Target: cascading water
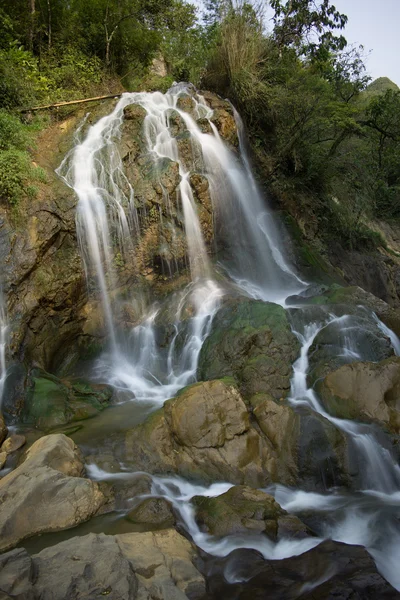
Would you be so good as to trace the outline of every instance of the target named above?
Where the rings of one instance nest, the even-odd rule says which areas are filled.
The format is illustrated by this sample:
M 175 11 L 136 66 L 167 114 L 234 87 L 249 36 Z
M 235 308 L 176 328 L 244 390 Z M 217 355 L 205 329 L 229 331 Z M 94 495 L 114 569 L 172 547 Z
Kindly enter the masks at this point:
M 217 242 L 224 271 L 247 296 L 284 305 L 286 297 L 300 293 L 308 286 L 295 272 L 285 256 L 273 216 L 266 208 L 252 173 L 245 149 L 243 127 L 239 116 L 235 113 L 241 152 L 240 158 L 225 145 L 211 119 L 213 113 L 201 96 L 194 96 L 194 116 L 208 121 L 208 133 L 204 133 L 194 117 L 178 107 L 178 99 L 188 91 L 185 87 L 176 87 L 166 94 L 154 93 L 124 94 L 112 113 L 94 125 L 61 166 L 59 172 L 78 195 L 78 231 L 89 289 L 96 281 L 110 338 L 110 352 L 102 357 L 98 366 L 100 372 L 114 387 L 131 390 L 136 399 L 159 404 L 195 379 L 198 356 L 225 291 L 208 257 L 190 181 L 190 169 L 181 156 L 175 139 L 171 133 L 170 117 L 173 110 L 184 122 L 194 151 L 201 153 L 203 172 L 209 182 L 216 224 Z M 400 580 L 389 556 L 400 556 L 400 535 L 397 522 L 399 508 L 400 470 L 390 453 L 379 445 L 370 427 L 332 417 L 321 405 L 315 391 L 308 386 L 309 351 L 317 335 L 330 325 L 337 328 L 337 356 L 341 364 L 358 360 L 375 360 L 373 350 L 367 352 L 353 332 L 364 327 L 364 321 L 357 322 L 357 316 L 344 314 L 326 314 L 324 319 L 315 321 L 301 308 L 292 308 L 290 312 L 301 316 L 292 327 L 301 344 L 301 353 L 294 365 L 290 401 L 294 407 L 303 407 L 329 421 L 351 439 L 362 468 L 357 494 L 318 494 L 276 486 L 269 490 L 284 508 L 299 513 L 308 509 L 335 517 L 326 522 L 318 537 L 299 541 L 281 540 L 276 544 L 259 536 L 233 536 L 220 540 L 202 533 L 196 523 L 190 500 L 194 495 L 218 495 L 229 489 L 230 484 L 216 484 L 209 488 L 194 486 L 178 478 L 152 477 L 153 485 L 151 495 L 166 497 L 179 513 L 182 523 L 197 545 L 210 554 L 224 556 L 236 548 L 255 548 L 268 558 L 280 558 L 304 552 L 326 537 L 366 546 L 375 559 L 382 573 L 399 590 Z M 127 260 L 137 261 L 135 250 L 141 235 L 133 185 L 127 180 L 115 142 L 119 135 L 125 108 L 133 103 L 145 109 L 144 134 L 148 155 L 156 169 L 165 158 L 178 163 L 180 183 L 178 188 L 184 223 L 192 283 L 176 298 L 174 333 L 163 351 L 158 342 L 158 320 L 161 309 L 159 305 L 145 306 L 140 323 L 123 340 L 117 327 L 119 308 L 114 291 L 116 279 L 114 267 L 116 250 Z M 400 351 L 399 339 L 374 315 L 367 314 L 364 318 L 374 323 L 383 336 L 389 337 L 398 355 Z M 133 477 L 130 473 L 110 475 L 92 467 L 90 473 L 94 478 Z M 382 520 L 382 534 L 377 534 L 372 523 L 377 516 Z M 167 190 L 163 189 L 165 205 L 172 203 Z M 189 306 L 189 316 L 183 315 Z
M 178 114 L 186 126 L 193 147 L 200 153 L 204 172 L 209 182 L 214 209 L 220 227 L 230 234 L 223 240 L 231 259 L 228 273 L 251 296 L 282 303 L 287 296 L 299 292 L 307 285 L 296 276 L 280 249 L 271 215 L 266 211 L 242 146 L 242 162 L 225 145 L 211 119 L 213 113 L 201 96 L 193 96 L 193 117 L 178 107 L 178 99 L 187 93 L 187 87 L 177 86 L 166 93 L 144 93 L 124 94 L 111 114 L 101 119 L 90 128 L 86 136 L 64 160 L 58 172 L 78 195 L 77 228 L 89 288 L 93 287 L 93 278 L 97 283 L 110 342 L 110 352 L 99 362 L 99 371 L 115 386 L 131 390 L 137 399 L 161 403 L 188 383 L 194 381 L 198 355 L 224 292 L 215 279 L 202 233 L 190 181 L 190 170 L 180 155 L 176 139 L 171 133 L 170 117 L 173 112 Z M 165 158 L 178 163 L 180 180 L 178 191 L 182 208 L 192 283 L 183 295 L 184 301 L 192 306 L 193 316 L 185 323 L 180 322 L 181 302 L 177 309 L 176 331 L 168 353 L 160 353 L 155 342 L 155 306 L 143 311 L 142 321 L 127 340 L 121 341 L 116 324 L 120 308 L 113 292 L 116 287 L 115 260 L 117 250 L 127 260 L 136 262 L 135 248 L 141 236 L 133 187 L 124 174 L 124 169 L 115 141 L 120 134 L 125 108 L 133 104 L 138 105 L 146 111 L 143 131 L 147 152 L 156 170 Z M 203 133 L 194 117 L 207 119 L 211 133 Z M 175 350 L 177 341 L 183 334 L 184 340 L 177 359 Z M 162 189 L 166 206 L 171 202 L 167 190 Z M 235 227 L 235 221 L 240 221 L 240 227 Z M 243 147 L 243 131 L 240 136 Z

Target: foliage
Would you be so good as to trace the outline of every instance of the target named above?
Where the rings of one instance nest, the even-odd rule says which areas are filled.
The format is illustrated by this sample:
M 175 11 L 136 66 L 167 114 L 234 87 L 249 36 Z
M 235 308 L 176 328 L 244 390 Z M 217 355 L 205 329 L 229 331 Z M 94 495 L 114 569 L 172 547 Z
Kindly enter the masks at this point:
M 15 205 L 24 197 L 34 197 L 37 191 L 32 182 L 38 181 L 42 181 L 46 178 L 41 168 L 33 166 L 29 154 L 23 151 L 12 148 L 0 152 L 0 201 Z

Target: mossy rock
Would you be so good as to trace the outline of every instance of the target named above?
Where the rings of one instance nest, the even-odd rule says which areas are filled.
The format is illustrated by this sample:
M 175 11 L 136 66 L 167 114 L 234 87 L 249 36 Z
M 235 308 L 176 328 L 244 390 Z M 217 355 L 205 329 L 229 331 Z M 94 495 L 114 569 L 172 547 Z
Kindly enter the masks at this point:
M 214 319 L 210 335 L 203 345 L 199 359 L 198 378 L 204 380 L 233 376 L 246 398 L 261 392 L 269 393 L 277 400 L 287 396 L 290 388 L 293 361 L 297 358 L 300 348 L 298 340 L 292 332 L 285 309 L 276 304 L 253 300 L 231 300 L 221 308 Z
M 200 527 L 208 533 L 219 536 L 248 533 L 263 533 L 271 539 L 276 540 L 278 535 L 286 537 L 299 538 L 304 537 L 310 534 L 308 528 L 296 517 L 286 513 L 275 500 L 272 496 L 260 490 L 256 490 L 245 486 L 234 486 L 220 496 L 211 498 L 196 495 L 192 500 L 196 510 L 196 519 Z
M 170 502 L 163 498 L 147 498 L 127 514 L 126 519 L 135 524 L 143 524 L 148 526 L 152 529 L 157 528 L 157 529 L 174 527 L 175 521 L 175 517 Z
M 95 416 L 109 405 L 113 393 L 111 387 L 101 384 L 93 384 L 81 379 L 70 380 L 66 379 L 60 379 L 40 369 L 33 369 L 29 375 L 27 392 L 23 415 L 23 421 L 45 431 L 76 421 Z

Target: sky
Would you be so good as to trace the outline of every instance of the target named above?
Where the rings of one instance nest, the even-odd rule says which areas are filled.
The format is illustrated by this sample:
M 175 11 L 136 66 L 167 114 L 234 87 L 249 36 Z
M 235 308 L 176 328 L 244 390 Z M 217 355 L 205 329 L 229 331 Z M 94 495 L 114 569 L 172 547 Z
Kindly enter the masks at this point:
M 371 51 L 365 61 L 368 74 L 374 79 L 381 77 L 388 77 L 400 87 L 400 0 L 330 0 L 332 4 L 341 12 L 348 16 L 348 22 L 343 33 L 349 44 L 363 45 L 367 54 Z
M 388 77 L 400 87 L 400 0 L 333 0 L 332 2 L 340 12 L 344 13 L 349 17 L 344 33 L 348 43 L 362 44 L 367 52 L 372 51 L 366 60 L 367 71 L 374 79 L 384 76 Z

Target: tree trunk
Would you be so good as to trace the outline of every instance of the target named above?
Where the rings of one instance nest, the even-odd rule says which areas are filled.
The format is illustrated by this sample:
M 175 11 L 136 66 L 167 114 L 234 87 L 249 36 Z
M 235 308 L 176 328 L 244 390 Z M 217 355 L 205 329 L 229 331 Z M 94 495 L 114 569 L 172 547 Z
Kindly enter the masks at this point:
M 52 21 L 51 4 L 51 0 L 47 0 L 48 18 L 48 48 L 49 52 L 51 50 L 52 42 Z
M 30 8 L 30 26 L 29 31 L 28 42 L 29 50 L 31 51 L 33 50 L 33 46 L 35 27 L 35 23 L 36 11 L 35 0 L 29 0 Z

